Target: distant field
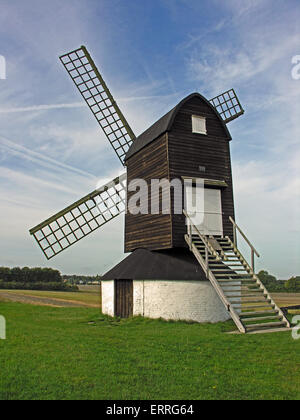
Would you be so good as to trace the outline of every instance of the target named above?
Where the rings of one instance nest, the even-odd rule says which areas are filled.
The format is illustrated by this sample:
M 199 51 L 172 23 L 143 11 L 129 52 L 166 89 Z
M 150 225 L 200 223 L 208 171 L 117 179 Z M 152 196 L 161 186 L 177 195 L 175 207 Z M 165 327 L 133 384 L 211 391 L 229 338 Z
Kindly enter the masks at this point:
M 100 286 L 80 286 L 80 291 L 78 292 L 31 291 L 29 290 L 0 290 L 0 300 L 10 300 L 26 303 L 55 306 L 63 306 L 65 301 L 66 305 L 64 306 L 70 306 L 71 303 L 83 305 L 84 306 L 95 307 L 100 308 Z
M 300 293 L 271 293 L 271 294 L 273 298 L 279 306 L 283 307 L 290 306 L 300 305 Z
M 293 340 L 290 332 L 255 335 L 230 335 L 223 333 L 235 328 L 232 322 L 213 324 L 196 324 L 136 318 L 121 321 L 102 316 L 96 308 L 59 308 L 0 302 L 0 314 L 7 318 L 7 341 L 0 340 L 0 400 L 60 399 L 64 400 L 83 399 L 245 399 L 300 399 L 300 341 Z

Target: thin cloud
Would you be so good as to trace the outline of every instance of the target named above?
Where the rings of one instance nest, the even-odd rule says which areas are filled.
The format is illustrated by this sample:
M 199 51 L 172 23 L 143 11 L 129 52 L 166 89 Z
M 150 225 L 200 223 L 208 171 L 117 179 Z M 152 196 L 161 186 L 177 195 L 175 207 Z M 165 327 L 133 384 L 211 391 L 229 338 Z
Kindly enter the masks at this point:
M 46 110 L 61 109 L 76 108 L 80 108 L 85 106 L 85 104 L 83 103 L 72 103 L 68 104 L 63 104 L 43 105 L 38 105 L 26 107 L 8 108 L 0 108 L 0 114 L 14 113 L 25 112 L 41 111 Z
M 30 160 L 33 162 L 37 163 L 42 166 L 53 169 L 57 168 L 65 170 L 69 172 L 75 173 L 88 178 L 95 180 L 97 178 L 87 172 L 82 170 L 63 163 L 51 158 L 46 155 L 43 155 L 18 144 L 1 136 L 0 137 L 0 147 L 4 147 L 8 152 L 16 154 L 21 157 L 25 159 Z
M 62 104 L 46 104 L 30 106 L 26 107 L 4 108 L 0 108 L 0 114 L 7 114 L 14 113 L 29 112 L 44 111 L 60 109 L 65 109 L 82 108 L 88 106 L 83 102 L 74 102 L 76 103 Z M 115 98 L 119 102 L 125 102 L 140 101 L 156 99 L 168 98 L 179 95 L 179 92 L 175 92 L 168 95 L 159 95 L 137 96 L 125 97 Z

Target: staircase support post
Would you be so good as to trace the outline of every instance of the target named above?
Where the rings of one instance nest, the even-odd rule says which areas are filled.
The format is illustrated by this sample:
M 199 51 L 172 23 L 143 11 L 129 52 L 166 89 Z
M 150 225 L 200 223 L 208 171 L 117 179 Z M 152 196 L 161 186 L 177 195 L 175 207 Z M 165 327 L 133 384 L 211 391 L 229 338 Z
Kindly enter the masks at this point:
M 251 249 L 251 262 L 252 270 L 255 274 L 255 256 L 254 251 L 255 250 Z
M 205 247 L 205 256 L 206 270 L 206 274 L 208 278 L 209 275 L 209 258 L 208 249 L 209 248 Z
M 191 223 L 187 222 L 189 223 L 188 228 L 189 242 L 190 252 L 192 249 L 192 227 Z
M 233 233 L 234 243 L 236 247 L 237 245 L 237 230 L 235 226 L 233 226 Z

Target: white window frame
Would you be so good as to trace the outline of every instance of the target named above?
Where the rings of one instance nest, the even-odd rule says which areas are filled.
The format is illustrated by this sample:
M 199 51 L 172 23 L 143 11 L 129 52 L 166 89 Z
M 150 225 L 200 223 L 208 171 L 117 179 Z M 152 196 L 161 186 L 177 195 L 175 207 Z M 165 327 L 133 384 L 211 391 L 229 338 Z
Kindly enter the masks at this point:
M 207 135 L 206 121 L 206 117 L 205 117 L 198 115 L 192 115 L 192 132 L 198 134 L 202 134 Z M 199 126 L 199 121 L 201 121 L 200 125 L 204 125 L 204 128 L 205 129 L 200 129 Z M 203 123 L 204 121 L 204 124 Z

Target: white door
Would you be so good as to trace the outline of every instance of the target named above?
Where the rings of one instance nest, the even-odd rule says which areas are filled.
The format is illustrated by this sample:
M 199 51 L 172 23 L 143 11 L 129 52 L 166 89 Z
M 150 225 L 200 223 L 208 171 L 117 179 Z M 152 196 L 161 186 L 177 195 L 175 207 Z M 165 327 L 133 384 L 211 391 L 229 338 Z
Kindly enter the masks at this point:
M 200 232 L 205 235 L 218 235 L 223 236 L 223 220 L 222 213 L 221 194 L 221 190 L 218 189 L 206 188 L 202 192 L 202 196 L 201 201 L 195 199 L 197 191 L 195 187 L 187 187 L 186 192 L 187 196 L 186 197 L 187 213 L 193 216 L 192 219 L 195 224 Z M 193 227 L 193 233 L 196 233 L 196 229 Z M 204 206 L 202 201 L 204 196 Z

